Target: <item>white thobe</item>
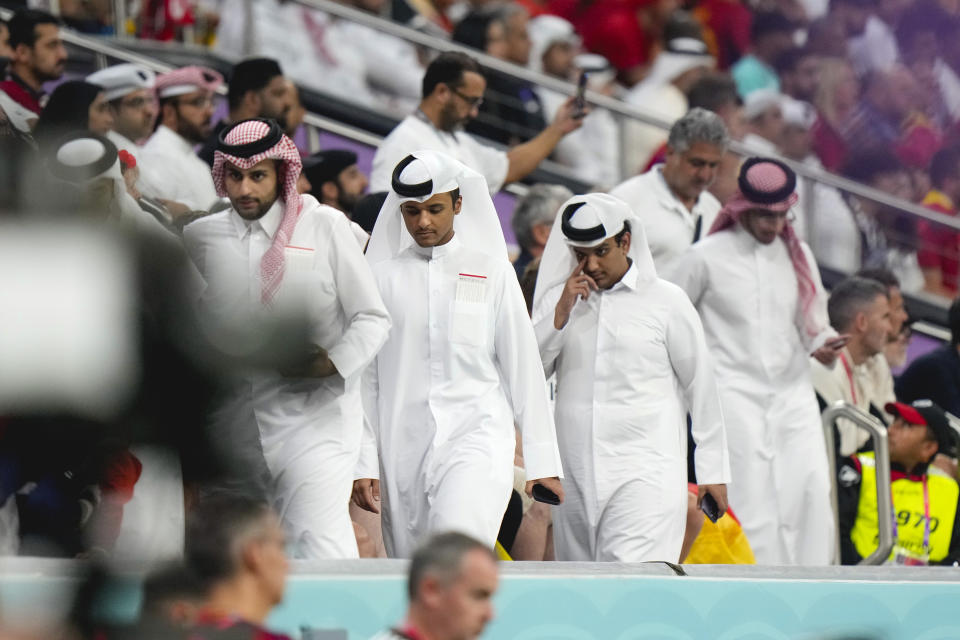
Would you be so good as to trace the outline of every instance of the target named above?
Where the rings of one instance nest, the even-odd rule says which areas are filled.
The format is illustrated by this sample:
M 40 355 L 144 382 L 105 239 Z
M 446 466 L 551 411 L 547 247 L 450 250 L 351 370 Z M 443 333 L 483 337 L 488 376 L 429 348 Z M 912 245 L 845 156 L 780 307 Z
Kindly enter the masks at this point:
M 369 427 L 355 477 L 381 478 L 382 524 L 385 546 L 389 557 L 409 557 L 419 542 L 432 532 L 458 529 L 493 547 L 512 490 L 516 424 L 521 430 L 527 479 L 561 476 L 561 466 L 543 372 L 532 327 L 516 277 L 509 262 L 463 246 L 456 235 L 447 244 L 432 248 L 413 247 L 374 266 L 374 277 L 394 322 L 389 338 L 364 377 L 364 401 Z
M 896 37 L 893 30 L 889 25 L 876 15 L 871 15 L 867 19 L 863 33 L 850 39 L 847 44 L 849 57 L 853 64 L 856 74 L 861 77 L 872 71 L 888 71 L 901 59 Z
M 315 90 L 368 106 L 374 106 L 376 102 L 365 80 L 367 69 L 363 59 L 352 43 L 339 35 L 336 20 L 326 13 L 285 0 L 225 0 L 219 13 L 220 17 L 214 49 L 219 54 L 236 59 L 257 56 L 266 56 L 279 61 L 285 74 L 297 83 Z
M 192 210 L 207 211 L 219 200 L 209 166 L 196 155 L 190 142 L 164 125 L 160 125 L 141 150 L 144 164 L 138 185 L 145 196 L 170 200 L 184 204 Z
M 552 155 L 555 161 L 576 170 L 577 178 L 591 185 L 609 186 L 616 183 L 621 173 L 620 147 L 621 128 L 610 112 L 602 108 L 594 108 L 581 127 L 563 137 L 557 145 Z M 553 118 L 569 96 L 542 87 L 537 90 L 545 113 Z
M 546 294 L 542 302 L 543 318 L 537 318 L 536 331 L 546 374 L 557 373 L 556 427 L 565 472 L 565 503 L 553 509 L 554 544 L 557 560 L 642 562 L 647 561 L 678 562 L 685 530 L 687 507 L 687 415 L 690 411 L 696 448 L 697 480 L 704 484 L 722 484 L 731 480 L 724 424 L 713 369 L 700 320 L 683 290 L 661 279 L 642 279 L 635 263 L 615 286 L 577 302 L 564 329 L 555 330 L 553 311 L 565 285 L 558 285 Z
M 296 309 L 307 316 L 311 341 L 326 350 L 339 373 L 325 378 L 294 378 L 263 370 L 243 374 L 242 382 L 218 410 L 213 427 L 225 433 L 256 433 L 271 480 L 275 505 L 298 556 L 312 558 L 358 557 L 358 551 L 347 508 L 362 435 L 361 373 L 386 339 L 390 323 L 368 266 L 350 230 L 349 222 L 342 213 L 304 194 L 303 209 L 286 249 L 283 281 L 270 308 L 282 312 Z M 263 217 L 249 224 L 231 209 L 199 219 L 185 228 L 184 237 L 191 255 L 209 284 L 202 301 L 214 328 L 235 327 L 269 312 L 261 304 L 260 263 L 282 219 L 282 203 L 279 199 Z
M 662 174 L 663 164 L 658 164 L 642 175 L 632 177 L 611 190 L 610 194 L 628 203 L 643 224 L 650 250 L 658 273 L 666 275 L 674 264 L 686 251 L 693 242 L 697 229 L 698 219 L 700 223 L 699 239 L 706 236 L 721 207 L 720 202 L 707 191 L 702 192 L 691 211 L 671 191 Z
M 814 358 L 810 358 L 811 375 L 815 390 L 828 406 L 838 401 L 843 401 L 856 407 L 867 413 L 871 413 L 871 404 L 882 416 L 886 403 L 895 401 L 893 378 L 883 353 L 876 354 L 858 365 L 854 363 L 849 350 L 845 348 L 833 367 L 827 367 Z M 842 419 L 837 422 L 839 437 L 837 445 L 840 456 L 852 456 L 869 440 L 870 434 L 851 421 Z
M 116 146 L 118 150 L 124 150 L 132 154 L 137 159 L 139 167 L 141 158 L 140 158 L 142 147 L 123 135 L 113 130 L 111 130 L 106 133 L 106 137 Z
M 381 143 L 375 154 L 370 179 L 370 192 L 390 191 L 393 172 L 397 164 L 407 156 L 419 150 L 431 150 L 446 153 L 485 177 L 491 194 L 498 192 L 503 185 L 509 168 L 509 162 L 506 152 L 480 142 L 472 136 L 462 131 L 452 133 L 440 131 L 424 116 L 418 112 L 403 119 Z
M 783 564 L 822 565 L 831 563 L 835 542 L 834 516 L 831 505 L 827 455 L 819 411 L 810 376 L 808 355 L 837 333 L 828 328 L 812 339 L 802 330 L 797 277 L 784 242 L 779 238 L 769 245 L 761 244 L 739 225 L 715 234 L 692 246 L 671 276 L 687 293 L 700 314 L 714 361 L 729 441 L 733 480 L 729 489 L 729 505 L 736 511 L 759 564 Z M 819 292 L 813 308 L 820 326 L 827 327 L 826 298 L 812 254 L 803 244 Z

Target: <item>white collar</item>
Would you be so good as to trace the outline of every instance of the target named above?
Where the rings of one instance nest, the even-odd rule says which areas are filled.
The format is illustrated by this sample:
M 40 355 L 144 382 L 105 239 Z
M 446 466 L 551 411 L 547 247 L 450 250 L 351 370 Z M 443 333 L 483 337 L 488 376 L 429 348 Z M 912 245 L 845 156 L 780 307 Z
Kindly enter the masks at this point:
M 422 247 L 416 244 L 412 245 L 411 250 L 417 254 L 429 260 L 443 258 L 460 249 L 462 245 L 458 235 L 455 233 L 448 242 L 442 245 L 431 247 Z
M 695 202 L 693 211 L 688 209 L 671 190 L 663 174 L 663 162 L 654 166 L 651 170 L 655 172 L 656 176 L 655 182 L 658 193 L 658 199 L 664 207 L 673 209 L 687 217 L 695 216 L 696 207 L 700 204 L 702 196 L 702 191 Z
M 624 287 L 633 290 L 637 290 L 639 278 L 639 271 L 636 267 L 636 262 L 632 261 L 628 269 L 620 280 L 608 290 L 613 291 L 619 288 Z
M 159 136 L 161 141 L 174 147 L 179 152 L 184 154 L 195 155 L 193 150 L 195 145 L 191 143 L 185 138 L 171 129 L 161 124 L 158 128 L 154 135 Z
M 255 225 L 259 225 L 270 238 L 273 238 L 280 224 L 284 210 L 284 202 L 279 196 L 265 214 L 256 220 L 250 221 L 246 220 L 239 215 L 232 206 L 230 210 L 230 217 L 233 223 L 235 231 L 239 239 L 242 239 L 250 228 Z

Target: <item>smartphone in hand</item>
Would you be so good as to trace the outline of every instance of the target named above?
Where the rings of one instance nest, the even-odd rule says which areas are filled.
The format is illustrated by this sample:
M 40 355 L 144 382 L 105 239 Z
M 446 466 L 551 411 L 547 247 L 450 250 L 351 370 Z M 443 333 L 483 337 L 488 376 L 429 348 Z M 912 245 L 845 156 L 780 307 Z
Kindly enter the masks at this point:
M 560 501 L 559 496 L 554 492 L 543 485 L 538 483 L 533 485 L 532 494 L 533 499 L 539 502 L 552 505 L 559 505 Z
M 701 509 L 707 517 L 715 524 L 721 515 L 718 504 L 713 496 L 706 492 L 701 502 Z
M 573 117 L 577 119 L 584 117 L 586 107 L 585 94 L 587 83 L 587 72 L 581 71 L 578 81 L 577 90 L 575 97 Z

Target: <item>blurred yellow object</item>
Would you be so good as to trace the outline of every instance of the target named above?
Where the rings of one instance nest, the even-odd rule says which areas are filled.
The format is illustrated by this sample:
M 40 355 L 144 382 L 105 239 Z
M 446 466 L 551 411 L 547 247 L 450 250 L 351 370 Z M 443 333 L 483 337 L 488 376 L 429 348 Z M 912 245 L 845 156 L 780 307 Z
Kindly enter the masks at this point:
M 512 561 L 512 558 L 506 550 L 504 549 L 499 541 L 496 541 L 494 549 L 498 559 L 501 561 Z
M 704 524 L 700 533 L 694 542 L 684 564 L 757 564 L 747 539 L 737 519 L 728 510 L 715 524 L 704 516 Z

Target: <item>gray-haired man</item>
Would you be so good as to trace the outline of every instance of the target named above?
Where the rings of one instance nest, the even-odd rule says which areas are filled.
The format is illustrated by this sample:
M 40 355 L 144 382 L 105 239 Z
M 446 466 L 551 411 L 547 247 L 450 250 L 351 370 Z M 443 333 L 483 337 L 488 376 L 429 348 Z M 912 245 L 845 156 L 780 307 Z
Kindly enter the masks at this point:
M 514 264 L 518 279 L 522 279 L 526 267 L 536 258 L 541 257 L 555 217 L 561 205 L 574 195 L 569 189 L 561 185 L 540 183 L 531 186 L 527 193 L 518 200 L 511 221 L 511 225 L 521 252 Z
M 400 626 L 377 635 L 371 640 L 473 640 L 481 635 L 486 625 L 493 617 L 492 598 L 498 588 L 498 571 L 495 553 L 482 542 L 457 532 L 448 532 L 433 535 L 414 554 L 410 564 L 408 582 L 409 605 L 406 618 Z
M 721 207 L 720 202 L 707 190 L 715 179 L 728 142 L 727 129 L 719 116 L 702 108 L 694 108 L 674 123 L 669 133 L 665 163 L 653 166 L 647 173 L 628 179 L 610 191 L 610 195 L 617 197 L 631 205 L 643 224 L 658 273 L 668 274 L 672 263 L 680 257 L 688 247 L 706 234 Z

